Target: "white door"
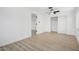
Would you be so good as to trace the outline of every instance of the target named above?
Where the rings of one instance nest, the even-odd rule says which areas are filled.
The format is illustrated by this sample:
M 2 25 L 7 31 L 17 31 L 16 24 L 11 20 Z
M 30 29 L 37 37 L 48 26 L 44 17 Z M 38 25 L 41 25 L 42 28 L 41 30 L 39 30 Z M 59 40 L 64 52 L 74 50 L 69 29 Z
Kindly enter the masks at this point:
M 57 32 L 58 22 L 58 17 L 51 17 L 51 31 L 53 32 Z

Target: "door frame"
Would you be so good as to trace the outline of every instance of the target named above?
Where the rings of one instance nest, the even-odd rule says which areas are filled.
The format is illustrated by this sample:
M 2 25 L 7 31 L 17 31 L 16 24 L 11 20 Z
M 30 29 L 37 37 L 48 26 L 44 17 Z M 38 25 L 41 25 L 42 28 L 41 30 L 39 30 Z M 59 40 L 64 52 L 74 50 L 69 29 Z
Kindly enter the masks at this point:
M 32 17 L 33 14 L 36 16 L 36 21 L 35 32 L 36 32 L 35 35 L 37 34 L 37 14 L 36 13 L 31 13 L 31 33 L 32 37 L 33 35 L 32 23 L 33 18 Z

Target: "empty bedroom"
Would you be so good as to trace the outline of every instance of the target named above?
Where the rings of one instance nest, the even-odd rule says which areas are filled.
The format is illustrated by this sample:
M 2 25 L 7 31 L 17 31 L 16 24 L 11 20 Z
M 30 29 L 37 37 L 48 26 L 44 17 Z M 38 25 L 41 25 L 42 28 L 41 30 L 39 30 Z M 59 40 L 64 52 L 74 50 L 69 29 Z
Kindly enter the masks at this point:
M 79 7 L 0 7 L 0 51 L 79 51 Z

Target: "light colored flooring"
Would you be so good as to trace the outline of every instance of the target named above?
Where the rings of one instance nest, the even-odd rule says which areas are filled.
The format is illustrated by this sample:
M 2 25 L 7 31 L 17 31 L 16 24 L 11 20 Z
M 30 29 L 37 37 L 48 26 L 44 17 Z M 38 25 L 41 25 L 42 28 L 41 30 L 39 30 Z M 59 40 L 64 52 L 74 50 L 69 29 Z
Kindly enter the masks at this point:
M 60 34 L 52 32 L 48 32 L 50 33 L 44 33 L 34 36 L 30 38 L 25 39 L 11 44 L 1 47 L 0 48 L 1 51 L 78 51 L 79 49 L 78 50 L 78 45 L 77 41 L 75 37 L 70 35 Z

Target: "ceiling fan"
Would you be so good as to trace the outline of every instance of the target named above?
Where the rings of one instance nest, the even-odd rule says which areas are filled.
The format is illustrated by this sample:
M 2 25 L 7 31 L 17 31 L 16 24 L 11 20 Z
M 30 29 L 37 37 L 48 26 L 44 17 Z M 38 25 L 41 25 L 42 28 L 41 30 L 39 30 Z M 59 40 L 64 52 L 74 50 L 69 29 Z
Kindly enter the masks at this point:
M 55 9 L 52 7 L 48 7 L 49 11 L 49 14 L 53 14 L 51 13 L 55 14 L 61 11 L 57 10 L 53 10 Z

